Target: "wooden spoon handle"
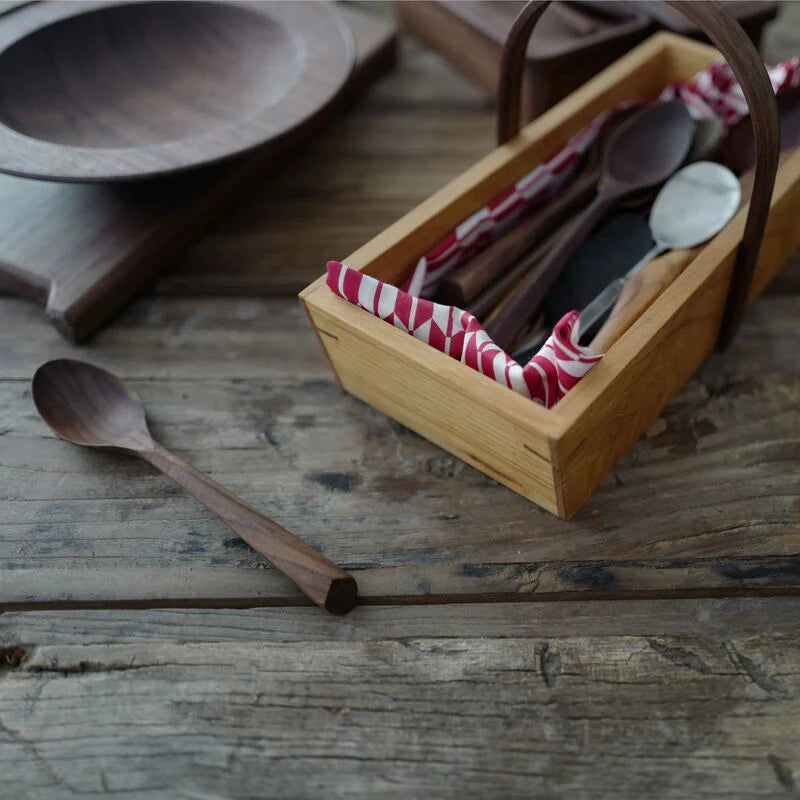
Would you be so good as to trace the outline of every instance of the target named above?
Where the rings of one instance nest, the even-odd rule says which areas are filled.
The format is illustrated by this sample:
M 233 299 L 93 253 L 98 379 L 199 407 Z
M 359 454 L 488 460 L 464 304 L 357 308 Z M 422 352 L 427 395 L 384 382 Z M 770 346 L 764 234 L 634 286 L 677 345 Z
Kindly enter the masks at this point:
M 490 316 L 494 317 L 494 310 L 501 305 L 506 296 L 511 294 L 527 273 L 533 269 L 557 242 L 569 225 L 569 220 L 557 228 L 540 241 L 530 252 L 520 259 L 501 276 L 482 291 L 466 308 L 485 325 Z
M 153 451 L 140 451 L 138 454 L 185 489 L 234 530 L 246 542 L 265 557 L 315 603 L 333 613 L 347 613 L 355 605 L 357 594 L 356 580 L 298 538 L 217 483 L 156 443 Z
M 673 250 L 651 261 L 628 278 L 608 318 L 589 345 L 592 350 L 599 353 L 605 352 L 633 325 L 658 297 L 695 258 L 702 248 Z
M 499 307 L 491 322 L 486 327 L 486 332 L 498 346 L 507 351 L 522 331 L 526 323 L 535 316 L 545 297 L 557 279 L 567 261 L 576 251 L 599 220 L 619 197 L 613 192 L 601 192 L 589 206 L 574 221 L 558 239 L 557 243 L 535 268 L 523 279 L 515 290 Z
M 590 201 L 600 176 L 600 166 L 593 166 L 578 175 L 575 180 L 539 209 L 522 219 L 511 229 L 463 265 L 455 270 L 442 281 L 437 292 L 437 300 L 463 308 L 474 300 L 480 292 L 496 278 L 506 272 L 513 264 L 572 214 Z

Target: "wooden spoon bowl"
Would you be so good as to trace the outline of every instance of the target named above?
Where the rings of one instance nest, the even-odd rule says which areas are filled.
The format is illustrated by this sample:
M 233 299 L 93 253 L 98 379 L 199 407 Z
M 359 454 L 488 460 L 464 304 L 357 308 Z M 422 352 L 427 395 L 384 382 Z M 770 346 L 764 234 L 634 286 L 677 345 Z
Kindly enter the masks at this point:
M 205 475 L 199 472 L 154 441 L 148 429 L 144 407 L 139 397 L 111 373 L 88 363 L 69 359 L 57 359 L 41 366 L 35 373 L 32 384 L 33 399 L 43 419 L 59 437 L 81 446 L 119 451 L 145 460 L 187 490 L 242 537 L 248 544 L 263 555 L 315 603 L 333 613 L 348 613 L 357 601 L 357 585 L 355 579 L 297 537 Z
M 135 451 L 152 448 L 153 442 L 147 427 L 144 407 L 139 397 L 112 374 L 92 365 L 68 359 L 58 359 L 44 364 L 35 373 L 32 384 L 32 393 L 37 409 L 45 422 L 62 438 L 78 446 Z
M 18 10 L 0 29 L 0 170 L 20 175 L 61 180 L 114 180 L 152 176 L 205 164 L 245 151 L 290 131 L 331 100 L 348 77 L 355 55 L 350 31 L 329 4 L 280 2 L 254 3 L 197 1 L 145 2 L 130 3 L 46 2 Z

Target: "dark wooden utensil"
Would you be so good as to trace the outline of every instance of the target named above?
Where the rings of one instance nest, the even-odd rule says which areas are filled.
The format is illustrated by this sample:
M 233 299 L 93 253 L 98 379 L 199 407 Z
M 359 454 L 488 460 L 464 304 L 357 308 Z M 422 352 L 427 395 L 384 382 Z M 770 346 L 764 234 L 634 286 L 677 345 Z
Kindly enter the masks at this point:
M 489 319 L 490 311 L 493 315 L 498 305 L 512 292 L 529 271 L 535 268 L 551 247 L 555 246 L 560 235 L 562 235 L 570 222 L 562 224 L 529 253 L 521 259 L 477 296 L 473 302 L 467 306 L 468 310 L 484 323 Z
M 357 65 L 336 100 L 291 134 L 238 159 L 178 175 L 120 184 L 83 184 L 33 180 L 0 174 L 0 291 L 29 298 L 46 308 L 46 315 L 68 339 L 82 341 L 167 265 L 227 207 L 279 165 L 291 166 L 289 156 L 395 64 L 396 29 L 392 21 L 349 4 L 339 9 L 356 39 Z M 39 6 L 17 10 L 0 19 L 0 29 L 12 23 L 15 14 L 38 14 Z
M 535 314 L 568 259 L 577 249 L 602 216 L 621 198 L 661 183 L 684 162 L 694 135 L 695 126 L 684 105 L 678 101 L 650 105 L 625 122 L 610 139 L 603 161 L 602 177 L 595 200 L 576 220 L 573 227 L 559 240 L 559 244 L 524 281 L 513 298 L 486 329 L 497 345 L 505 349 L 512 344 L 529 319 Z
M 0 170 L 16 175 L 66 181 L 107 181 L 156 176 L 214 162 L 246 151 L 289 133 L 330 102 L 346 81 L 355 60 L 352 35 L 333 4 L 317 2 L 201 2 L 197 0 L 122 3 L 77 0 L 72 2 L 45 2 L 15 10 L 0 31 Z
M 333 613 L 348 613 L 356 603 L 357 587 L 355 579 L 278 524 L 238 498 L 207 476 L 200 473 L 155 442 L 148 429 L 143 405 L 140 399 L 111 373 L 87 363 L 68 359 L 58 359 L 42 365 L 35 373 L 32 385 L 33 398 L 40 415 L 59 437 L 77 445 L 112 450 L 136 456 L 150 463 L 188 491 L 289 578 L 315 603 Z
M 727 134 L 727 128 L 721 119 L 716 118 L 704 119 L 695 121 L 695 131 L 690 149 L 685 161 L 686 164 L 704 160 L 713 160 Z M 659 187 L 654 187 L 624 198 L 618 204 L 620 209 L 633 210 L 645 212 L 655 199 Z
M 519 220 L 514 227 L 445 278 L 438 287 L 436 300 L 464 308 L 480 293 L 534 247 L 538 246 L 546 235 L 587 204 L 593 196 L 601 174 L 603 154 L 612 135 L 626 119 L 638 111 L 640 107 L 635 106 L 614 113 L 604 122 L 587 154 L 584 166 L 574 179 L 541 207 Z

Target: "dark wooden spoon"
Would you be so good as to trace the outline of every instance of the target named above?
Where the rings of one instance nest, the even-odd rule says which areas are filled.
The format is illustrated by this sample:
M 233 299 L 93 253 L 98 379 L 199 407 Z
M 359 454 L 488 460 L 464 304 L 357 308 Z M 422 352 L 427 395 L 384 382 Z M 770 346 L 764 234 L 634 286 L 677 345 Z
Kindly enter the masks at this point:
M 441 283 L 437 291 L 436 301 L 465 308 L 487 287 L 510 270 L 517 260 L 528 254 L 531 249 L 540 245 L 544 237 L 585 206 L 592 198 L 601 175 L 603 154 L 611 137 L 624 121 L 640 110 L 640 106 L 632 106 L 613 113 L 605 120 L 588 152 L 582 169 L 572 181 L 542 206 L 523 217 L 508 231 L 464 264 L 451 272 Z
M 506 296 L 513 293 L 516 286 L 530 270 L 534 269 L 539 262 L 556 243 L 558 238 L 570 224 L 568 222 L 563 224 L 545 238 L 525 256 L 517 261 L 514 265 L 482 291 L 466 308 L 470 312 L 485 325 L 490 315 Z
M 684 162 L 694 137 L 695 125 L 684 105 L 678 101 L 649 105 L 623 124 L 611 138 L 604 156 L 602 177 L 596 198 L 575 221 L 573 227 L 559 239 L 559 243 L 525 279 L 513 297 L 487 327 L 487 332 L 497 345 L 505 349 L 513 343 L 526 324 L 535 314 L 566 263 L 605 213 L 623 197 L 662 183 Z
M 289 578 L 315 603 L 333 613 L 348 613 L 356 603 L 357 587 L 355 579 L 292 534 L 212 480 L 181 460 L 154 441 L 147 427 L 144 406 L 139 398 L 111 373 L 87 363 L 68 359 L 58 359 L 42 365 L 35 373 L 32 385 L 33 398 L 40 415 L 59 437 L 81 446 L 108 449 L 139 457 L 153 465 L 188 491 Z

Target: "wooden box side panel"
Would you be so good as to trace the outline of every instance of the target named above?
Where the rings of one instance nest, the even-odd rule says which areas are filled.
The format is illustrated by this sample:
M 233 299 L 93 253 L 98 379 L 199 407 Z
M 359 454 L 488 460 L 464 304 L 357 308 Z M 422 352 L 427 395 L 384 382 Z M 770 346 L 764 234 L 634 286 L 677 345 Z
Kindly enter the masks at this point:
M 530 401 L 418 341 L 330 293 L 323 284 L 304 296 L 305 306 L 335 372 L 344 389 L 522 495 L 555 514 L 561 513 L 550 460 L 551 440 L 507 409 L 518 401 L 531 418 L 548 412 Z
M 661 296 L 649 311 L 614 345 L 604 359 L 583 380 L 576 391 L 564 398 L 555 411 L 565 423 L 565 432 L 555 444 L 554 459 L 557 481 L 561 483 L 565 515 L 572 516 L 627 450 L 640 438 L 671 398 L 675 396 L 715 346 L 737 248 L 742 235 L 746 211 L 742 210 L 730 227 L 714 240 L 678 279 Z M 790 255 L 800 246 L 800 230 L 795 215 L 800 203 L 800 151 L 786 161 L 779 172 L 750 298 L 754 299 Z
M 496 98 L 498 88 L 500 59 L 504 40 L 519 8 L 501 9 L 491 8 L 491 3 L 469 2 L 449 2 L 445 0 L 399 0 L 395 4 L 397 16 L 402 25 L 428 46 L 458 68 L 466 77 Z M 545 111 L 630 50 L 645 38 L 654 27 L 645 16 L 640 15 L 616 26 L 613 31 L 594 38 L 594 42 L 568 55 L 541 53 L 541 39 L 535 31 L 528 48 L 523 78 L 521 111 L 523 118 L 529 119 Z M 557 16 L 557 10 L 551 7 L 545 14 Z

